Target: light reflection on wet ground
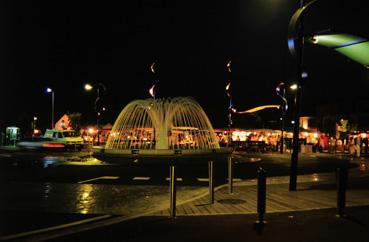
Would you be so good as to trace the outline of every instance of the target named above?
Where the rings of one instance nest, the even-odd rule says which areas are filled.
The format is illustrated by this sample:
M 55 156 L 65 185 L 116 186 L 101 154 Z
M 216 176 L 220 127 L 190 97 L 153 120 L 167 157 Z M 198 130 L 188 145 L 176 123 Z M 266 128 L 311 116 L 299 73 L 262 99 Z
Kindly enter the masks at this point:
M 363 162 L 359 164 L 361 165 L 358 167 L 360 167 L 360 171 L 364 172 L 367 171 L 368 171 L 368 164 Z
M 148 186 L 140 185 L 134 186 L 120 185 L 82 184 L 38 183 L 24 183 L 12 182 L 12 183 L 0 185 L 0 190 L 2 197 L 0 204 L 1 209 L 21 211 L 32 211 L 62 213 L 101 214 L 133 215 L 139 213 L 146 212 L 158 209 L 165 209 L 169 207 L 169 195 L 167 186 Z M 177 191 L 177 201 L 180 202 L 201 194 L 207 191 L 207 187 L 190 187 L 180 186 Z
M 77 194 L 77 202 L 76 200 L 77 210 L 79 210 L 81 214 L 86 214 L 89 212 L 90 208 L 95 202 L 93 197 L 91 194 L 91 192 L 93 192 L 94 187 L 90 184 L 84 184 L 84 186 L 80 186 L 80 189 Z
M 23 167 L 46 168 L 54 167 L 60 165 L 101 165 L 105 163 L 91 156 L 90 152 L 73 152 L 65 153 L 67 152 L 59 153 L 39 153 L 35 152 L 33 153 L 30 152 L 26 153 L 19 153 L 7 154 L 7 156 L 0 156 L 0 166 Z
M 312 175 L 312 180 L 315 182 L 319 181 L 319 174 L 315 173 L 313 174 Z
M 43 167 L 45 168 L 49 167 L 54 166 L 62 161 L 64 161 L 65 157 L 63 156 L 47 156 L 42 159 Z

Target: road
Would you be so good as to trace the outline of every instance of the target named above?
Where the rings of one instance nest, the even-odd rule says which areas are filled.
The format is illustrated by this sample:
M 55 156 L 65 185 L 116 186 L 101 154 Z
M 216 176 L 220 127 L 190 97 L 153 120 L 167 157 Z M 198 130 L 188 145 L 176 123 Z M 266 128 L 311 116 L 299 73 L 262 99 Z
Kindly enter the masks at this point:
M 29 152 L 23 153 L 0 154 L 0 160 L 1 174 L 0 181 L 5 182 L 25 182 L 91 184 L 130 185 L 166 185 L 169 174 L 169 168 L 167 162 L 132 162 L 121 164 L 106 163 L 95 159 L 87 152 L 76 152 L 42 153 Z M 246 179 L 255 178 L 257 173 L 257 168 L 261 166 L 268 172 L 268 177 L 288 175 L 290 168 L 290 154 L 281 155 L 276 153 L 270 154 L 233 153 L 234 164 L 234 175 L 235 179 Z M 300 155 L 299 164 L 299 174 L 307 174 L 333 171 L 338 167 L 349 163 L 347 156 L 337 160 L 337 156 L 316 153 L 308 155 Z M 204 186 L 204 179 L 208 177 L 207 161 L 195 163 L 178 163 L 177 170 L 181 184 L 193 186 Z M 215 162 L 214 169 L 216 183 L 221 184 L 225 183 L 227 178 L 227 162 Z

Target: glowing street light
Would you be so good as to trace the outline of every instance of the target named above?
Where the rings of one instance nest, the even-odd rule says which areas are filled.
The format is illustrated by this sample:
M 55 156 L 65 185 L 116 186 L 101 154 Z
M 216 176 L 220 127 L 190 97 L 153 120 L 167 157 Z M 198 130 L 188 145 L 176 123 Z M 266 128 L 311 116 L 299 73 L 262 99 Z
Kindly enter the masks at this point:
M 294 91 L 296 91 L 298 88 L 298 84 L 294 83 L 295 84 L 290 85 L 290 89 Z
M 51 93 L 52 98 L 51 105 L 51 111 L 52 109 L 51 116 L 51 128 L 54 129 L 54 95 L 55 95 L 53 90 L 49 87 L 47 87 L 46 90 L 47 93 Z
M 100 143 L 100 134 L 99 121 L 101 113 L 99 108 L 98 107 L 98 103 L 100 100 L 100 89 L 101 87 L 103 91 L 106 91 L 106 86 L 101 83 L 95 83 L 93 84 L 87 83 L 83 86 L 86 91 L 90 91 L 94 89 L 96 89 L 96 94 L 97 94 L 94 105 L 94 109 L 96 114 L 96 118 L 97 134 L 97 144 L 99 147 Z M 102 107 L 102 111 L 105 111 L 106 107 Z
M 35 116 L 33 118 L 32 127 L 33 131 L 32 129 L 32 135 L 34 135 L 36 130 L 36 122 L 38 118 Z
M 86 83 L 84 87 L 85 89 L 85 90 L 89 91 L 93 89 L 93 86 L 91 84 L 87 83 L 87 85 Z

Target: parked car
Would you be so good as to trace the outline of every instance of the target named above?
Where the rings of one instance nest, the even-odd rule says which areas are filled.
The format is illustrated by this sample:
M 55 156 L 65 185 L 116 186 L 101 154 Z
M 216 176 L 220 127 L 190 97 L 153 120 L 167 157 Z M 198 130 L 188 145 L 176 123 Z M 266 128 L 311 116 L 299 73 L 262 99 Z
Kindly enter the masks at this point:
M 21 140 L 17 143 L 17 145 L 20 149 L 27 150 L 63 150 L 66 148 L 64 144 L 59 142 L 54 141 L 52 138 L 48 138 L 37 136 L 39 137 L 33 137 L 25 138 Z
M 47 129 L 44 135 L 44 138 L 50 138 L 59 143 L 60 143 L 64 144 L 67 149 L 72 149 L 81 150 L 83 147 L 84 141 L 82 137 L 74 130 L 63 130 Z

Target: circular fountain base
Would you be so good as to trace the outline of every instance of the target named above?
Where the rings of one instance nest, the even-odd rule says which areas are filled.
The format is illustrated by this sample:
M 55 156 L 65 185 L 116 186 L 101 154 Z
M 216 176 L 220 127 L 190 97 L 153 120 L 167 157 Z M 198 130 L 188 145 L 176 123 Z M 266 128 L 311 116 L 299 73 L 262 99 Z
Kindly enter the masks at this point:
M 228 147 L 223 147 L 215 149 L 182 150 L 180 149 L 124 149 L 120 150 L 112 149 L 107 149 L 103 147 L 93 147 L 93 157 L 105 162 L 114 163 L 144 162 L 161 162 L 168 163 L 189 162 L 193 162 L 197 163 L 200 162 L 215 161 L 213 162 L 221 161 L 225 161 L 226 159 L 231 153 L 233 149 Z

